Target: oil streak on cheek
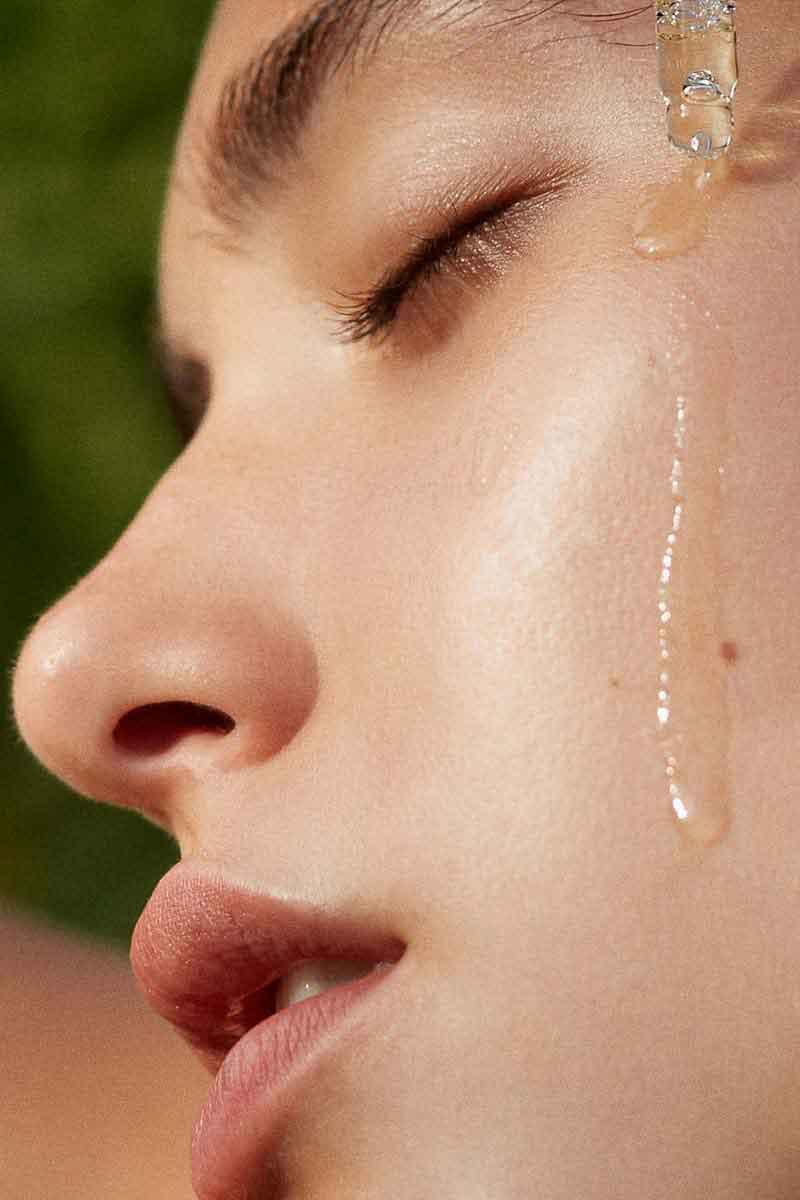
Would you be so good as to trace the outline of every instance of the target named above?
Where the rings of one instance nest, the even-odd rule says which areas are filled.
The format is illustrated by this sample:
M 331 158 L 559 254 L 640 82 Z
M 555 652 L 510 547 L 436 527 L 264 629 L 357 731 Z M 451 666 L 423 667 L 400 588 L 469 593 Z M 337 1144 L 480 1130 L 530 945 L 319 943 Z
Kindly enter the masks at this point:
M 700 315 L 675 303 L 667 325 L 674 333 L 661 365 L 659 388 L 673 412 L 672 444 L 665 465 L 665 530 L 660 548 L 655 613 L 657 668 L 654 714 L 663 764 L 666 794 L 676 825 L 688 843 L 705 846 L 720 840 L 731 822 L 728 771 L 730 724 L 727 674 L 730 666 L 719 647 L 732 644 L 724 627 L 721 531 L 726 445 L 726 391 L 723 380 L 699 382 L 688 346 L 696 345 Z

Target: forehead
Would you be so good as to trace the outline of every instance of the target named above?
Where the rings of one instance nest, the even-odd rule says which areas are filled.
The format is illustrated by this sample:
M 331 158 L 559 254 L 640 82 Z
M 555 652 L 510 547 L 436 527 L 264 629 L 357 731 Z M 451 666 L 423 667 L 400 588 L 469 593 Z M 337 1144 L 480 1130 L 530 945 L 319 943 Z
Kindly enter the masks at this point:
M 217 243 L 218 230 L 206 207 L 204 160 L 208 144 L 208 132 L 213 126 L 225 85 L 252 57 L 257 49 L 268 44 L 308 7 L 307 0 L 220 0 L 214 12 L 192 84 L 177 143 L 162 225 L 159 251 L 158 290 L 162 331 L 180 350 L 189 346 L 193 329 L 200 338 L 204 337 L 210 274 L 207 251 Z M 202 252 L 206 268 L 200 278 L 197 273 L 197 255 Z

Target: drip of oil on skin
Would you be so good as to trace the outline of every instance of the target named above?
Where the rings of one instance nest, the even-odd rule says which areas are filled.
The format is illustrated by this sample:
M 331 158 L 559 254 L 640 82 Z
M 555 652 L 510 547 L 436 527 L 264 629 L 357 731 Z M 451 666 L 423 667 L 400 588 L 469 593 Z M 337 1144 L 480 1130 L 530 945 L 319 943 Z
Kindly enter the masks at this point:
M 657 37 L 660 87 L 666 104 L 668 138 L 685 159 L 681 173 L 666 184 L 653 184 L 643 189 L 634 223 L 633 248 L 640 256 L 656 259 L 669 258 L 686 252 L 704 239 L 712 210 L 720 203 L 730 181 L 730 148 L 733 131 L 733 104 L 738 74 L 735 32 L 731 17 L 718 17 L 719 25 L 699 29 L 691 13 L 703 5 L 688 5 L 684 11 L 677 3 L 666 5 L 658 20 Z M 666 10 L 676 10 L 670 19 Z
M 730 156 L 726 154 L 716 159 L 689 159 L 676 179 L 666 184 L 652 184 L 643 189 L 634 221 L 633 248 L 639 256 L 654 259 L 671 258 L 685 253 L 701 242 L 706 235 L 711 211 L 720 203 L 730 177 Z
M 670 331 L 661 362 L 657 366 L 657 393 L 670 406 L 671 442 L 664 464 L 664 530 L 658 549 L 658 575 L 654 593 L 654 667 L 653 716 L 663 774 L 663 793 L 685 846 L 705 847 L 721 839 L 731 822 L 728 771 L 730 724 L 727 672 L 730 668 L 722 649 L 728 644 L 723 603 L 722 514 L 725 486 L 727 388 L 724 368 L 720 377 L 702 377 L 696 366 L 699 354 L 707 358 L 709 346 L 724 347 L 725 341 L 709 310 L 700 309 L 684 296 L 670 300 L 665 327 Z

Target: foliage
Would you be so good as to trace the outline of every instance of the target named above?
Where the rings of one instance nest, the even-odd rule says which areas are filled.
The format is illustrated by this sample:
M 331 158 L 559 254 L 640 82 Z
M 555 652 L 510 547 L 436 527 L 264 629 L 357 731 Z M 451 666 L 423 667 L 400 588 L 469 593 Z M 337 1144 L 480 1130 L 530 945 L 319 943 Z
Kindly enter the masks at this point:
M 211 5 L 209 0 L 119 0 L 113 6 L 99 0 L 3 0 L 0 10 L 0 226 L 4 251 L 0 282 L 0 493 L 9 541 L 0 596 L 0 641 L 4 660 L 10 667 L 25 631 L 40 613 L 94 564 L 119 535 L 178 448 L 149 359 L 148 328 L 153 308 L 155 254 L 164 189 L 177 127 Z M 125 941 L 154 881 L 174 859 L 173 845 L 138 817 L 90 804 L 67 793 L 33 761 L 15 732 L 7 702 L 0 756 L 0 892 L 53 919 L 111 939 Z

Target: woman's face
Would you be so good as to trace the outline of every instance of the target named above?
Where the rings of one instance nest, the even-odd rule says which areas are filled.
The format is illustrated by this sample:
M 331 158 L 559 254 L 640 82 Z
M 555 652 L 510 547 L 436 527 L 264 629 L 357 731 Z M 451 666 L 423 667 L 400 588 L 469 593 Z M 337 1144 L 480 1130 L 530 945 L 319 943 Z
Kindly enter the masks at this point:
M 203 1200 L 274 1195 L 332 1200 L 494 1200 L 787 1199 L 798 1192 L 800 969 L 795 758 L 800 631 L 795 606 L 800 279 L 795 136 L 800 50 L 780 1 L 741 6 L 737 138 L 758 149 L 714 211 L 706 241 L 684 257 L 648 263 L 630 249 L 638 189 L 675 173 L 655 77 L 652 6 L 623 20 L 495 7 L 356 0 L 306 38 L 301 54 L 257 73 L 246 64 L 301 16 L 294 3 L 224 0 L 215 17 L 182 130 L 164 226 L 160 303 L 169 372 L 198 430 L 109 555 L 30 633 L 16 673 L 15 706 L 22 733 L 45 764 L 88 797 L 136 808 L 171 831 L 181 847 L 181 922 L 199 936 L 210 880 L 242 890 L 223 903 L 246 958 L 266 896 L 395 938 L 406 953 L 282 1092 L 279 1118 L 256 1097 L 236 1154 L 221 1133 L 196 1151 L 196 1185 Z M 677 395 L 688 397 L 689 484 L 681 620 L 691 634 L 679 717 L 689 775 L 722 780 L 727 830 L 708 846 L 685 837 L 670 804 L 657 722 L 659 572 L 674 504 L 669 489 Z M 133 956 L 162 1012 L 169 1005 L 149 971 L 160 953 L 154 917 Z M 447 232 L 461 241 L 412 280 L 408 256 L 441 253 Z

